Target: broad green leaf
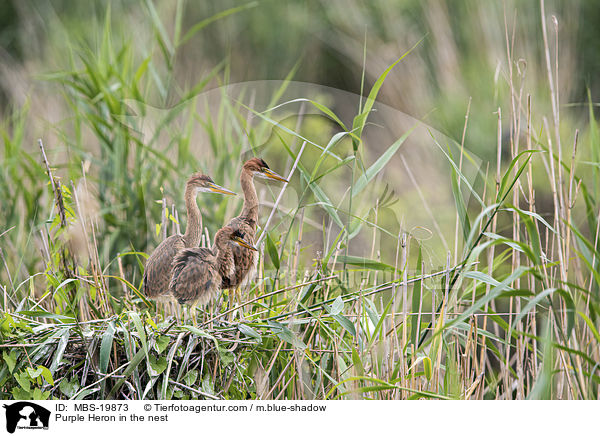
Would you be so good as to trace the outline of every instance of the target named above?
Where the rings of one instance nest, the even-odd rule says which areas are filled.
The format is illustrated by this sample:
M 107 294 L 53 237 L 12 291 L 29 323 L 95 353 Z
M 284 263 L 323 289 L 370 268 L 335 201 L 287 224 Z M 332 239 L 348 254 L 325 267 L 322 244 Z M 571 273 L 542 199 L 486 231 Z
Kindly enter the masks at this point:
M 218 342 L 217 341 L 215 337 L 207 332 L 203 330 L 198 328 L 198 327 L 186 325 L 187 326 L 182 326 L 182 328 L 189 331 L 197 336 L 198 336 L 213 340 L 216 344 Z
M 374 326 L 378 325 L 380 320 L 380 317 L 377 311 L 377 309 L 371 299 L 365 297 L 362 301 L 364 302 L 364 307 L 366 311 L 368 316 Z
M 28 392 L 30 391 L 30 377 L 26 370 L 25 371 L 18 374 L 15 374 L 14 377 L 17 382 L 21 387 L 24 390 Z M 28 370 L 30 369 L 29 367 Z
M 356 337 L 356 330 L 354 325 L 348 318 L 341 314 L 337 314 L 339 315 L 333 315 L 333 318 L 349 333 L 354 337 Z
M 41 375 L 44 368 L 42 366 L 38 366 L 36 369 L 30 368 L 32 367 L 27 368 L 27 373 L 31 379 L 35 379 Z
M 43 366 L 39 366 L 38 369 L 42 368 L 41 375 L 47 383 L 53 386 L 54 386 L 54 382 L 51 371 L 47 368 Z
M 374 306 L 373 304 L 373 309 L 375 317 L 372 319 L 378 319 L 375 324 L 375 328 L 369 341 L 369 348 L 375 343 L 376 338 L 381 337 L 381 332 L 383 328 L 385 320 L 392 307 L 394 300 L 393 298 L 390 298 L 384 309 L 382 314 L 378 317 Z M 370 301 L 368 298 L 366 301 Z
M 136 353 L 131 359 L 129 363 L 125 369 L 122 373 L 123 378 L 119 378 L 115 383 L 113 387 L 107 397 L 109 398 L 113 396 L 119 389 L 126 380 L 143 361 L 146 354 L 143 349 L 139 349 Z M 75 394 L 74 393 L 75 398 L 83 398 L 88 394 L 87 390 L 84 390 Z
M 169 386 L 170 375 L 174 357 L 179 347 L 184 336 L 183 332 L 178 334 L 177 338 L 174 343 L 171 347 L 167 356 L 167 368 L 165 373 L 163 377 L 163 384 L 161 390 L 162 399 L 168 397 L 167 393 Z M 218 344 L 215 339 L 215 345 L 218 349 Z M 190 341 L 190 343 L 196 343 L 195 339 L 194 341 Z M 181 368 L 180 373 L 181 375 Z
M 34 311 L 23 311 L 17 312 L 21 315 L 28 316 L 34 318 L 42 318 L 55 319 L 60 321 L 69 322 L 74 322 L 74 318 L 68 316 L 57 314 L 52 313 L 40 310 Z
M 339 255 L 337 258 L 338 262 L 344 263 L 350 265 L 359 266 L 365 269 L 370 270 L 381 270 L 379 271 L 389 270 L 394 271 L 395 267 L 391 265 L 385 264 L 381 262 L 368 259 L 356 256 Z
M 301 349 L 305 349 L 306 345 L 288 328 L 282 324 L 274 321 L 269 321 L 269 325 L 271 326 L 273 333 L 277 335 L 279 338 L 297 348 Z
M 329 313 L 333 316 L 333 315 L 337 315 L 341 313 L 344 307 L 344 303 L 340 295 L 334 301 L 328 308 Z
M 422 294 L 422 289 L 423 283 L 422 279 L 416 281 L 413 286 L 411 308 L 411 312 L 415 314 L 419 314 L 419 308 L 421 304 Z M 411 342 L 417 347 L 418 333 L 420 329 L 420 325 L 418 325 L 418 315 L 411 317 Z M 418 253 L 416 267 L 416 272 L 415 276 L 418 278 L 422 277 L 422 267 L 423 263 L 422 258 L 422 251 L 420 243 L 418 246 Z
M 130 312 L 129 315 L 134 324 L 137 333 L 141 343 L 146 358 L 148 358 L 148 346 L 145 329 L 144 328 L 141 320 L 139 316 L 136 312 Z
M 165 349 L 166 349 L 170 342 L 170 337 L 165 335 L 159 335 L 156 339 L 155 345 L 156 351 L 160 354 L 162 354 Z
M 583 319 L 589 328 L 598 343 L 600 343 L 600 334 L 589 317 L 582 312 L 578 311 L 579 316 Z
M 102 336 L 101 346 L 100 347 L 99 366 L 100 372 L 106 374 L 107 370 L 115 332 L 114 322 L 110 321 L 108 325 L 106 330 Z
M 266 235 L 266 248 L 270 258 L 276 270 L 279 270 L 280 266 L 280 262 L 279 257 L 276 246 L 275 245 L 268 232 Z
M 520 241 L 513 240 L 513 239 L 503 237 L 494 233 L 488 232 L 484 232 L 485 236 L 486 236 L 500 243 L 503 243 L 509 246 L 515 250 L 525 253 L 532 262 L 536 263 L 537 259 L 536 256 L 530 247 L 526 244 Z
M 17 355 L 16 351 L 12 350 L 11 349 L 10 353 L 3 351 L 3 358 L 7 365 L 10 373 L 12 373 L 15 367 L 17 359 Z
M 432 362 L 430 358 L 426 356 L 423 359 L 423 364 L 425 376 L 426 377 L 428 381 L 430 381 L 432 376 Z
M 246 336 L 260 340 L 262 340 L 262 336 L 253 328 L 245 324 L 239 324 L 237 327 L 240 332 Z
M 152 353 L 149 357 L 149 362 L 150 366 L 154 372 L 153 376 L 155 376 L 159 375 L 164 372 L 167 367 L 167 361 L 165 357 L 163 356 L 155 357 Z
M 364 376 L 365 372 L 363 365 L 357 350 L 356 347 L 352 347 L 352 360 L 355 368 L 359 376 Z
M 458 181 L 458 177 L 456 171 L 453 170 L 451 174 L 451 183 L 452 191 L 455 202 L 459 219 L 463 233 L 463 237 L 467 240 L 471 231 L 471 227 L 467 211 L 467 206 L 465 203 Z
M 52 362 L 49 369 L 50 369 L 51 373 L 55 373 L 61 364 L 63 355 L 69 342 L 71 332 L 70 328 L 65 328 L 61 334 L 56 350 L 54 354 Z
M 198 371 L 196 370 L 191 370 L 187 372 L 183 379 L 188 386 L 193 386 L 196 382 L 198 378 Z
M 61 380 L 59 384 L 59 389 L 62 394 L 68 398 L 70 398 L 75 395 L 75 393 L 79 390 L 80 386 L 76 377 L 74 377 L 70 380 L 66 377 Z
M 501 284 L 497 280 L 490 276 L 480 271 L 468 271 L 463 273 L 463 277 L 472 279 L 488 284 L 492 286 L 497 286 Z M 509 287 L 509 289 L 511 289 L 512 290 L 513 289 Z
M 217 350 L 218 352 L 220 361 L 223 366 L 227 366 L 234 362 L 235 360 L 235 355 L 231 352 L 228 350 L 221 347 L 220 346 Z

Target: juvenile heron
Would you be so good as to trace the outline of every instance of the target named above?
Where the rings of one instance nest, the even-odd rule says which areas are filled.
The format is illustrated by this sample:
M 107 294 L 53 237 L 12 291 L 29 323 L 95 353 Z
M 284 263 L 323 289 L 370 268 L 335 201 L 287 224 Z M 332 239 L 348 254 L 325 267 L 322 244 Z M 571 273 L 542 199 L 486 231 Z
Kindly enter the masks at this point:
M 192 308 L 192 319 L 195 324 L 195 305 L 205 305 L 214 297 L 220 288 L 222 281 L 232 279 L 235 274 L 233 251 L 234 247 L 242 247 L 247 250 L 257 251 L 246 239 L 243 233 L 229 226 L 225 226 L 216 233 L 213 249 L 203 248 L 187 248 L 180 251 L 173 261 L 173 272 L 169 287 L 171 295 L 181 304 L 189 304 Z
M 270 169 L 265 161 L 259 158 L 252 158 L 243 165 L 240 177 L 241 186 L 244 196 L 244 200 L 243 209 L 240 215 L 231 220 L 228 225 L 246 235 L 246 240 L 253 244 L 257 225 L 259 204 L 254 182 L 254 176 L 276 180 L 287 183 L 288 181 Z M 232 278 L 224 277 L 221 286 L 222 289 L 234 289 L 239 287 L 251 280 L 255 272 L 259 253 L 255 250 L 250 250 L 242 246 L 235 246 L 233 249 L 233 256 L 235 267 L 235 273 Z
M 196 202 L 196 196 L 198 192 L 212 192 L 227 195 L 236 195 L 235 193 L 214 183 L 210 177 L 196 172 L 187 181 L 185 191 L 185 201 L 187 213 L 187 227 L 184 235 L 173 235 L 167 238 L 158 245 L 147 260 L 143 278 L 143 293 L 148 297 L 154 299 L 160 299 L 168 294 L 172 271 L 172 263 L 177 252 L 185 248 L 198 247 L 201 238 L 202 224 L 200 211 Z

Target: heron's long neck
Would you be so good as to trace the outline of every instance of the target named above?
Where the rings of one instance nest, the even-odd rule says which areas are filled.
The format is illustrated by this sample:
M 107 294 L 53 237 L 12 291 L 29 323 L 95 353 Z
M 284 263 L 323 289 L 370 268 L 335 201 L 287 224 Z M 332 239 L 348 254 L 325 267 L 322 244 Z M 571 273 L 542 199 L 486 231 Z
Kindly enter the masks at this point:
M 258 220 L 258 213 L 259 205 L 256 190 L 253 181 L 253 176 L 251 172 L 243 170 L 241 176 L 240 175 L 241 186 L 244 196 L 244 203 L 242 212 L 240 216 L 255 222 Z
M 196 247 L 198 246 L 201 238 L 202 224 L 202 218 L 196 200 L 196 189 L 192 188 L 186 187 L 185 196 L 185 201 L 187 213 L 187 224 L 186 231 L 184 235 L 184 243 L 187 248 Z
M 219 268 L 219 273 L 223 278 L 231 279 L 232 274 L 235 274 L 235 269 L 234 265 L 233 252 L 231 244 L 226 241 L 220 241 L 216 238 L 215 245 L 217 252 L 217 264 Z

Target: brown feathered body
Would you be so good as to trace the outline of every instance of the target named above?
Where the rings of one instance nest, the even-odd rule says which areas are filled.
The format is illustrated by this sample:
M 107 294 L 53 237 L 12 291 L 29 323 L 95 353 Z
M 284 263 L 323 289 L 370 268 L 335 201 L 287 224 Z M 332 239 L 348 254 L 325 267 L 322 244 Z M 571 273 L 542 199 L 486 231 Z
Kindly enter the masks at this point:
M 178 253 L 173 261 L 173 272 L 169 287 L 170 293 L 180 304 L 205 305 L 216 295 L 221 286 L 223 280 L 232 280 L 234 276 L 233 246 L 231 242 L 232 234 L 244 238 L 243 234 L 227 226 L 218 231 L 215 237 L 215 243 L 213 249 L 203 248 L 192 248 L 184 249 Z
M 252 158 L 243 165 L 240 177 L 241 186 L 244 197 L 244 202 L 241 214 L 230 221 L 228 225 L 246 235 L 246 239 L 250 244 L 254 244 L 254 239 L 256 232 L 259 205 L 256 190 L 254 184 L 254 173 L 258 171 L 262 168 L 268 168 L 268 165 L 262 159 Z M 235 273 L 231 280 L 224 279 L 221 285 L 223 289 L 229 289 L 238 287 L 244 285 L 252 279 L 256 271 L 258 259 L 258 252 L 236 245 L 233 249 L 233 257 L 235 268 Z
M 258 252 L 239 246 L 232 247 L 234 268 L 233 273 L 230 277 L 224 277 L 221 285 L 223 290 L 233 288 L 247 284 L 255 276 L 258 260 Z M 256 221 L 242 217 L 236 217 L 230 221 L 228 225 L 246 235 L 246 240 L 253 245 L 256 232 Z
M 143 278 L 143 293 L 148 297 L 154 299 L 170 299 L 168 293 L 169 285 L 172 274 L 172 263 L 177 253 L 185 248 L 186 244 L 182 235 L 172 235 L 160 243 L 148 259 L 146 265 Z
M 143 293 L 148 297 L 154 299 L 170 299 L 170 295 L 168 295 L 170 281 L 172 274 L 172 263 L 175 256 L 179 251 L 185 248 L 197 247 L 200 241 L 202 224 L 200 211 L 196 202 L 196 196 L 199 188 L 213 182 L 208 176 L 196 173 L 189 178 L 186 184 L 185 197 L 185 201 L 187 213 L 187 225 L 185 235 L 174 235 L 167 238 L 159 244 L 149 257 L 146 263 L 143 280 Z

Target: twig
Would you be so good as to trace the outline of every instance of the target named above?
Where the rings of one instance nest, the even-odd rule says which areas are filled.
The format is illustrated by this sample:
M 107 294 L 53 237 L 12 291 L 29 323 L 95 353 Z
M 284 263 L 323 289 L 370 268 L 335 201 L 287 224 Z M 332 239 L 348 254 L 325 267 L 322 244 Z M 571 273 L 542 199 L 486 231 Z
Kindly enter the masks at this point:
M 184 388 L 198 394 L 214 400 L 220 400 L 220 398 L 204 392 L 191 387 L 177 382 L 173 380 L 169 380 L 169 383 L 176 385 L 176 386 Z
M 207 321 L 202 324 L 201 327 L 211 323 L 217 319 L 232 312 L 255 302 L 286 291 L 316 283 L 332 279 L 337 277 L 337 275 L 332 275 L 330 276 L 295 285 L 277 290 L 270 293 L 264 294 L 260 296 L 236 306 L 224 312 L 219 314 Z
M 62 229 L 67 229 L 67 224 L 66 215 L 60 182 L 53 176 L 51 168 L 46 155 L 41 137 L 38 142 L 42 155 L 44 163 L 46 167 L 47 173 L 50 179 L 55 201 L 57 207 Z M 73 278 L 73 271 L 76 271 L 75 262 L 73 257 L 69 255 L 71 262 L 71 268 L 68 267 L 67 262 L 67 256 L 64 247 L 61 250 L 61 255 L 64 272 L 67 278 Z
M 0 232 L 0 237 L 4 236 L 7 233 L 15 228 L 15 226 L 13 226 L 3 232 L 1 234 Z
M 71 397 L 72 398 L 76 398 L 79 394 L 85 390 L 89 389 L 91 387 L 96 385 L 109 378 L 113 376 L 120 370 L 124 368 L 131 363 L 127 362 L 117 368 L 112 372 L 106 375 L 100 379 L 88 385 L 84 386 Z M 93 371 L 97 373 L 95 370 Z
M 363 294 L 360 293 L 363 291 L 358 291 L 346 294 L 344 297 L 348 296 L 348 299 L 342 299 L 344 303 L 356 300 L 357 298 L 364 297 L 385 291 L 393 288 L 393 287 L 398 285 L 398 280 L 394 280 L 393 282 L 388 282 L 377 287 L 373 290 Z M 310 310 L 317 309 L 328 303 L 334 302 L 336 298 L 331 298 L 318 303 L 317 303 L 304 310 L 299 310 L 274 316 L 266 319 L 265 321 L 280 319 L 289 316 L 301 314 L 309 312 Z M 406 284 L 414 283 L 414 282 L 434 277 L 463 268 L 465 265 L 457 265 L 448 271 L 444 270 L 436 272 L 431 274 L 406 280 Z M 469 266 L 477 265 L 480 261 L 477 261 L 470 264 Z M 427 328 L 428 330 L 431 326 L 430 324 Z M 402 281 L 401 285 L 405 285 Z

